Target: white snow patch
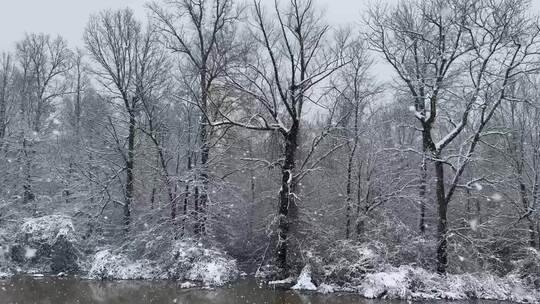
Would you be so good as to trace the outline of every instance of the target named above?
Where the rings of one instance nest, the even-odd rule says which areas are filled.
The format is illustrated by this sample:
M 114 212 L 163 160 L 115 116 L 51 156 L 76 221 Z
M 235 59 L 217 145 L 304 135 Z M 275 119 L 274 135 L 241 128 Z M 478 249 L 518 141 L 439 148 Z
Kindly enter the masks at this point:
M 495 300 L 536 303 L 540 297 L 540 292 L 529 288 L 516 278 L 509 276 L 503 278 L 487 274 L 478 275 L 466 274 L 449 274 L 445 277 L 428 271 L 424 269 L 410 266 L 402 266 L 398 268 L 392 267 L 383 272 L 367 274 L 362 285 L 358 286 L 358 290 L 364 297 L 373 298 L 428 299 L 439 299 L 462 300 L 473 298 Z
M 91 279 L 100 279 L 104 280 L 109 279 L 120 279 L 124 280 L 135 279 L 151 279 L 155 277 L 156 269 L 152 266 L 148 260 L 141 260 L 133 261 L 123 254 L 114 254 L 109 250 L 103 250 L 96 253 L 90 269 L 87 276 Z
M 312 282 L 311 275 L 311 267 L 307 264 L 302 270 L 298 278 L 297 283 L 290 289 L 297 290 L 309 290 L 313 291 L 318 289 L 317 288 Z
M 237 278 L 239 272 L 235 260 L 231 258 L 221 251 L 217 249 L 203 247 L 203 243 L 199 243 L 184 241 L 177 241 L 168 248 L 160 248 L 163 255 L 151 260 L 145 259 L 131 259 L 126 254 L 120 253 L 114 253 L 110 250 L 103 250 L 96 253 L 90 269 L 87 276 L 92 279 L 157 279 L 191 281 L 199 282 L 206 286 L 220 286 Z
M 494 193 L 491 197 L 491 199 L 497 202 L 501 201 L 503 197 L 502 196 L 500 193 Z
M 192 282 L 186 281 L 187 282 L 183 282 L 180 284 L 180 288 L 185 289 L 187 289 L 197 287 L 197 284 L 196 284 Z
M 194 264 L 187 274 L 187 278 L 191 280 L 198 281 L 202 281 L 204 285 L 220 286 L 229 281 L 229 271 L 227 261 L 223 260 L 210 261 L 212 262 L 199 261 Z
M 478 227 L 478 219 L 476 218 L 474 218 L 470 220 L 469 223 L 470 226 L 473 231 L 477 231 Z
M 337 287 L 333 285 L 329 284 L 321 283 L 323 284 L 320 284 L 317 290 L 317 292 L 325 294 L 332 293 L 337 289 Z
M 75 229 L 70 217 L 63 215 L 49 215 L 41 217 L 24 219 L 26 220 L 21 226 L 20 232 L 27 236 L 27 240 L 30 242 L 41 243 L 47 243 L 51 245 L 55 243 L 58 237 L 63 236 L 69 241 L 75 241 Z
M 35 257 L 36 255 L 37 249 L 29 247 L 26 247 L 25 250 L 25 258 L 27 259 L 31 259 Z
M 293 284 L 295 281 L 296 280 L 292 277 L 288 277 L 288 278 L 280 280 L 269 281 L 268 284 L 269 285 L 280 285 Z

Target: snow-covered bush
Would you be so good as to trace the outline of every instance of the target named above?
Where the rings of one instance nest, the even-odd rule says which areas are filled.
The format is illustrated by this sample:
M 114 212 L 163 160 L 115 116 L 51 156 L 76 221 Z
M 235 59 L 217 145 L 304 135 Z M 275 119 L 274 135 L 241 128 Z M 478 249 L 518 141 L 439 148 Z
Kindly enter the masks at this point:
M 511 273 L 511 275 L 515 276 L 522 280 L 526 283 L 537 288 L 540 288 L 540 250 L 530 247 L 524 249 L 520 255 L 519 259 L 514 264 L 514 269 Z
M 100 251 L 95 254 L 88 273 L 88 278 L 95 279 L 156 279 L 189 280 L 199 282 L 206 286 L 220 286 L 237 278 L 239 273 L 235 260 L 229 257 L 221 251 L 215 248 L 206 248 L 201 244 L 190 241 L 175 241 L 170 248 L 162 248 L 162 255 L 154 259 L 149 259 L 143 258 L 135 259 L 129 258 L 127 254 L 121 253 L 115 253 L 109 249 Z
M 360 284 L 366 274 L 376 271 L 379 267 L 385 263 L 382 246 L 376 243 L 360 244 L 353 241 L 338 241 L 325 252 L 323 254 L 321 258 L 312 258 L 313 270 L 314 277 L 319 281 L 328 283 L 349 284 L 355 285 Z
M 107 249 L 105 250 L 99 251 L 95 254 L 94 259 L 88 272 L 88 278 L 93 279 L 109 280 L 116 279 L 128 280 L 129 279 L 151 279 L 155 278 L 159 271 L 154 267 L 150 261 L 144 259 L 142 260 L 133 261 L 123 254 L 116 254 Z
M 237 278 L 239 273 L 235 260 L 228 256 L 222 251 L 215 248 L 206 248 L 203 244 L 189 241 L 177 241 L 173 243 L 171 250 L 167 250 L 165 255 L 161 256 L 159 260 L 160 264 L 165 266 L 163 276 L 166 278 L 200 281 L 205 285 L 214 285 L 219 286 L 224 284 Z
M 493 299 L 521 302 L 536 302 L 540 297 L 540 293 L 533 291 L 520 281 L 512 277 L 499 277 L 487 274 L 478 275 L 468 274 L 442 276 L 418 267 L 402 266 L 398 268 L 388 267 L 385 271 L 367 274 L 362 284 L 358 287 L 358 291 L 364 296 L 370 298 L 376 298 L 427 299 L 451 299 L 455 300 L 470 299 Z
M 72 242 L 76 240 L 75 231 L 71 218 L 65 215 L 50 215 L 41 217 L 26 219 L 21 226 L 20 233 L 26 242 L 46 244 L 53 245 L 59 237 L 65 237 L 67 241 L 71 241 Z
M 75 229 L 70 217 L 63 215 L 50 215 L 36 218 L 28 218 L 21 224 L 20 229 L 15 238 L 14 243 L 10 245 L 10 257 L 12 261 L 16 263 L 24 269 L 30 269 L 41 272 L 76 272 L 79 268 L 78 260 L 79 261 L 77 245 L 78 240 L 75 231 Z

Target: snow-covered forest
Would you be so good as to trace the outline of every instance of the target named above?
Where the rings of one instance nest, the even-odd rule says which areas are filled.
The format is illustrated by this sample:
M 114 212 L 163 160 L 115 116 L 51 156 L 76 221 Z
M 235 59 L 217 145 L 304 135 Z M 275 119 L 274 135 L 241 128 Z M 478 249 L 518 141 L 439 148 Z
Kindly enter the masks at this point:
M 93 279 L 155 279 L 178 280 L 183 284 L 220 285 L 246 275 L 297 289 L 358 292 L 367 297 L 430 298 L 488 298 L 535 302 L 540 298 L 540 21 L 527 0 L 417 0 L 367 5 L 355 24 L 328 24 L 317 0 L 247 1 L 223 0 L 162 0 L 146 4 L 147 18 L 139 20 L 130 8 L 101 11 L 90 15 L 84 33 L 84 48 L 71 47 L 64 38 L 43 33 L 28 33 L 0 56 L 0 274 L 6 277 L 23 273 L 65 273 Z

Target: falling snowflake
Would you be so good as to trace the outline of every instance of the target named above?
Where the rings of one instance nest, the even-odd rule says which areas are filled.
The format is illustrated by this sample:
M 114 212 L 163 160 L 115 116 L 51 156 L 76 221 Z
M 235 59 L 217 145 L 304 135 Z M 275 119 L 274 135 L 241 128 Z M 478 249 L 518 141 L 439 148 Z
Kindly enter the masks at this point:
M 497 202 L 502 200 L 502 198 L 503 198 L 501 194 L 497 193 L 494 193 L 491 197 L 492 200 Z
M 37 251 L 38 250 L 33 248 L 27 247 L 25 249 L 25 258 L 27 259 L 31 259 L 35 257 Z
M 479 219 L 475 218 L 469 221 L 470 228 L 474 231 L 477 231 L 478 227 L 478 220 Z

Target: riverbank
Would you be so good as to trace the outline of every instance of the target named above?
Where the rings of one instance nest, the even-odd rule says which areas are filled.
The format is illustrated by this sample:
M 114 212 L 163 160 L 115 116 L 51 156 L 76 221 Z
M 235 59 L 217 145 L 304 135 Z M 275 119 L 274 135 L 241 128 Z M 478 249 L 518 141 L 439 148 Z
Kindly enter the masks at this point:
M 115 304 L 119 303 L 142 304 L 164 303 L 215 304 L 279 303 L 296 304 L 388 304 L 407 304 L 411 301 L 385 298 L 381 299 L 368 299 L 357 293 L 343 292 L 324 293 L 272 288 L 267 285 L 253 279 L 241 280 L 218 287 L 192 288 L 182 288 L 182 283 L 178 282 L 158 280 L 115 280 L 111 281 L 89 280 L 84 280 L 72 277 L 41 277 L 35 278 L 24 276 L 19 276 L 6 280 L 0 280 L 0 298 L 7 303 L 29 304 L 34 303 L 48 303 L 65 304 L 74 302 L 83 304 L 98 303 Z M 495 304 L 499 302 L 488 300 L 443 300 L 434 302 L 438 304 L 448 303 L 457 304 Z M 428 303 L 433 304 L 434 300 L 414 300 L 415 303 Z

